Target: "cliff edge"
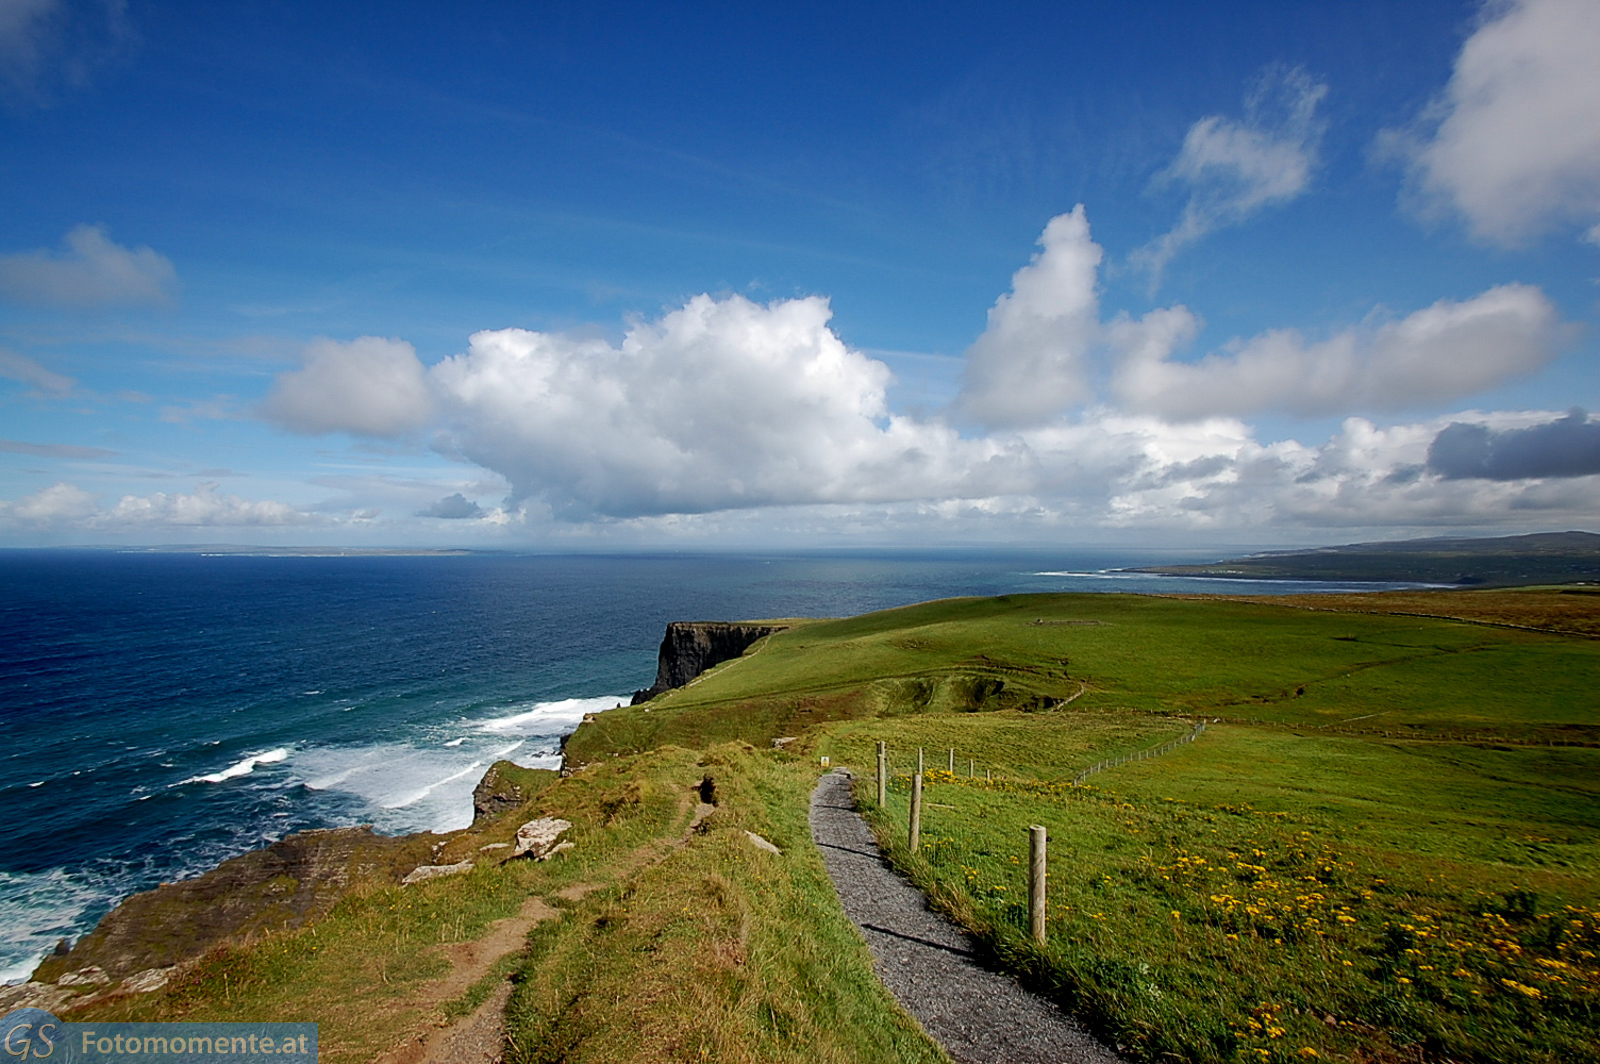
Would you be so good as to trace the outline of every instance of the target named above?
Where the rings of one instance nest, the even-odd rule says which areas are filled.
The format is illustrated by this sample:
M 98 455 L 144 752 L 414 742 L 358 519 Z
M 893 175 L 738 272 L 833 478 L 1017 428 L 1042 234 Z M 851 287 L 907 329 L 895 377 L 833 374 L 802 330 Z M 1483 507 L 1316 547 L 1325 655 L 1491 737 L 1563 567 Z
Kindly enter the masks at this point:
M 785 629 L 787 625 L 717 622 L 670 622 L 659 650 L 657 675 L 653 686 L 634 693 L 630 705 L 645 702 L 666 691 L 683 686 L 702 673 L 720 663 L 740 657 L 753 644 L 766 636 Z

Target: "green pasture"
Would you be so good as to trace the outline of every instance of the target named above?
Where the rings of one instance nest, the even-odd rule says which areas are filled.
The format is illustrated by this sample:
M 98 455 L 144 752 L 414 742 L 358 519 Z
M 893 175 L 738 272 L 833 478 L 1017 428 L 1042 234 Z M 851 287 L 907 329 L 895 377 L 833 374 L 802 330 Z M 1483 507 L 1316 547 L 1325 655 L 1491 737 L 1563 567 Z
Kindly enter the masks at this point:
M 1307 611 L 1278 605 L 1103 595 L 1029 595 L 940 601 L 843 620 L 809 623 L 770 637 L 746 655 L 644 705 L 609 711 L 579 729 L 566 746 L 572 764 L 670 743 L 692 746 L 737 739 L 759 744 L 832 720 L 980 710 L 1058 708 L 1072 698 L 1071 710 L 1133 710 L 1312 726 L 1345 733 L 1544 743 L 1600 743 L 1596 680 L 1600 675 L 1600 642 L 1455 620 Z

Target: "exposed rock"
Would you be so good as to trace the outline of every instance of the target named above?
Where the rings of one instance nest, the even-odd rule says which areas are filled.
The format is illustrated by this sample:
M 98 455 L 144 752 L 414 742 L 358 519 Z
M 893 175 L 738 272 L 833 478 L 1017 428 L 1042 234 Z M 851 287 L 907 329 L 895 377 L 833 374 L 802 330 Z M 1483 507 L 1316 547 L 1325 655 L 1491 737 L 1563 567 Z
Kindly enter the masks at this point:
M 756 833 L 747 830 L 744 832 L 748 841 L 758 849 L 777 855 L 781 855 L 781 850 L 768 840 Z
M 74 972 L 69 972 L 56 980 L 57 986 L 92 986 L 109 984 L 111 980 L 100 967 L 91 965 Z
M 469 859 L 454 864 L 444 865 L 420 865 L 407 874 L 401 881 L 403 887 L 433 879 L 457 874 L 470 870 L 473 866 L 473 862 Z
M 299 925 L 330 910 L 351 882 L 395 884 L 428 855 L 435 836 L 383 837 L 366 826 L 299 833 L 226 862 L 202 875 L 128 897 L 67 953 L 44 958 L 34 976 L 42 982 L 54 982 L 96 966 L 112 980 L 189 960 L 230 939 Z
M 37 1008 L 53 1013 L 59 1012 L 63 1005 L 76 997 L 76 991 L 69 987 L 61 987 L 41 982 L 29 982 L 11 986 L 0 986 L 0 1014 L 8 1013 L 16 1009 Z
M 147 993 L 161 989 L 167 984 L 175 967 L 146 969 L 124 980 L 119 989 L 132 993 Z
M 479 847 L 480 852 L 486 852 L 501 849 L 510 848 L 511 843 L 491 843 Z
M 473 795 L 474 823 L 499 816 L 521 807 L 558 776 L 553 770 L 525 768 L 505 759 L 493 764 L 475 787 Z
M 543 817 L 523 824 L 517 831 L 512 857 L 529 856 L 542 861 L 562 849 L 572 848 L 569 842 L 557 848 L 556 844 L 560 836 L 572 827 L 571 823 L 563 819 L 551 817 Z
M 657 676 L 654 685 L 634 694 L 631 704 L 638 705 L 665 691 L 683 686 L 699 675 L 717 664 L 740 657 L 750 646 L 765 636 L 784 630 L 786 626 L 716 622 L 670 622 L 659 651 Z

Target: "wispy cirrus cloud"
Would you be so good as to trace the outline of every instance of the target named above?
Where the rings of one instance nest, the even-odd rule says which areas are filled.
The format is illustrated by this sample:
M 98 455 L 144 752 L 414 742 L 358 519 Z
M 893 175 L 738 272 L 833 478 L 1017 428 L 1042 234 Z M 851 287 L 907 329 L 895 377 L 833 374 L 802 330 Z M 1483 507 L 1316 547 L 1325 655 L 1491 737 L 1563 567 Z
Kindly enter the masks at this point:
M 0 0 L 0 101 L 15 108 L 48 106 L 63 90 L 87 85 L 96 69 L 126 50 L 134 40 L 125 0 Z
M 72 379 L 52 371 L 32 359 L 0 347 L 0 378 L 8 379 L 32 386 L 44 394 L 58 398 L 64 397 L 72 393 L 76 382 Z
M 1210 233 L 1241 222 L 1262 209 L 1294 200 L 1308 188 L 1318 163 L 1318 148 L 1323 128 L 1316 113 L 1329 87 L 1300 68 L 1268 70 L 1247 98 L 1242 121 L 1221 115 L 1206 116 L 1192 125 L 1175 160 L 1153 180 L 1156 187 L 1183 185 L 1191 194 L 1175 227 L 1129 256 L 1134 266 L 1149 272 L 1155 287 L 1172 258 Z
M 62 444 L 43 444 L 12 440 L 0 439 L 0 452 L 23 454 L 42 457 L 88 460 L 107 458 L 116 456 L 118 452 L 102 448 Z

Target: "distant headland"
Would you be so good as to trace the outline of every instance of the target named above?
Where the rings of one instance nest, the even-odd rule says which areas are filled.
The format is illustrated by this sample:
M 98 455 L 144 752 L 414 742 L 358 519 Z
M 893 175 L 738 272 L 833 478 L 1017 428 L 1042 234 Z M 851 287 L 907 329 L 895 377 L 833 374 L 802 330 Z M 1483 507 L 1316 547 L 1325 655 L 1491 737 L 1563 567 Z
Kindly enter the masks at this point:
M 1282 579 L 1360 582 L 1414 582 L 1466 587 L 1504 587 L 1549 584 L 1600 583 L 1600 535 L 1582 530 L 1491 538 L 1433 538 L 1268 552 L 1206 564 L 1138 567 L 1118 571 L 1161 575 L 1265 580 Z

